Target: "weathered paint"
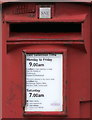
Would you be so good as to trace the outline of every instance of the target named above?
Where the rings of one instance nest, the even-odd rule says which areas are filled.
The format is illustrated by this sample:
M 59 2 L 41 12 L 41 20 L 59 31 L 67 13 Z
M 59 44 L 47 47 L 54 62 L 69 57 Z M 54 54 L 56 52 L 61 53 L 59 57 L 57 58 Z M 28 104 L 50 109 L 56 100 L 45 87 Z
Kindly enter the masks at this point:
M 1 3 L 14 2 L 85 2 L 89 3 L 92 2 L 92 0 L 43 0 L 45 1 L 41 0 L 25 0 L 27 1 L 23 0 L 1 0 L 0 3 L 3 4 Z

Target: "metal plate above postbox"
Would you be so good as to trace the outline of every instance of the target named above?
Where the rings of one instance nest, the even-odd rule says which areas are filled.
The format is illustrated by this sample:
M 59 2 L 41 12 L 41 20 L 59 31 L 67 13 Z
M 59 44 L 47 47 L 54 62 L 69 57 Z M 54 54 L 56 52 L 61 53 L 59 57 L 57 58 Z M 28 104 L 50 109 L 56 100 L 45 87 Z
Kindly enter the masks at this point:
M 51 7 L 40 7 L 39 10 L 39 18 L 51 18 Z

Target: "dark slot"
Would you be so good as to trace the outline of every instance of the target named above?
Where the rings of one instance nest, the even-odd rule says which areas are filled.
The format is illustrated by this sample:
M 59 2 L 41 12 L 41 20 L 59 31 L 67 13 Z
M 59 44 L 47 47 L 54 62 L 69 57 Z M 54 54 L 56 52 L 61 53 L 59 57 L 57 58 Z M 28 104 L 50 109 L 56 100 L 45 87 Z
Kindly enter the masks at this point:
M 70 32 L 81 32 L 81 23 L 49 23 L 51 22 L 46 23 L 42 22 L 44 23 L 39 23 L 35 22 L 37 23 L 16 23 L 10 24 L 10 33 L 14 32 L 18 33 L 27 32 L 31 32 L 40 33 L 38 32 L 42 33 L 40 32 L 45 33 L 47 33 L 60 32 L 58 33 L 63 32 L 67 33 Z

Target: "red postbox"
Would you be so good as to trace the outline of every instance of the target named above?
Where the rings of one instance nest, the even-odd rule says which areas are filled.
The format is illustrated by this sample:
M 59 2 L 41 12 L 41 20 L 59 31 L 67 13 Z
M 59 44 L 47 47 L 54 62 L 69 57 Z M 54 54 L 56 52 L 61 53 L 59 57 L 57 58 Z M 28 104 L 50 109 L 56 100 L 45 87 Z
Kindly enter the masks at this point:
M 2 37 L 2 118 L 26 118 L 41 119 L 41 117 L 45 119 L 52 119 L 71 118 L 90 118 L 90 106 L 91 102 L 90 95 L 90 69 L 91 63 L 90 65 L 91 53 L 91 37 L 90 27 L 91 9 L 90 4 L 86 3 L 52 3 L 53 2 L 47 3 L 38 3 L 19 2 L 17 3 L 4 3 L 2 11 L 2 28 L 3 32 Z

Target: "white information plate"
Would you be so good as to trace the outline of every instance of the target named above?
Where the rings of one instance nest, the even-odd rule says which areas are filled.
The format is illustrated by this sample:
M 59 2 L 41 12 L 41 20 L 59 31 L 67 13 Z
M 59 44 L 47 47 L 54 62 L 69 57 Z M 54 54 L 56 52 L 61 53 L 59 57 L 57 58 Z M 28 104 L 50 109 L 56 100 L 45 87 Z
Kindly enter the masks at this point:
M 35 111 L 57 111 L 63 111 L 63 54 L 26 54 L 26 101 L 25 110 L 26 112 Z
M 40 7 L 39 10 L 39 18 L 51 18 L 51 7 Z

